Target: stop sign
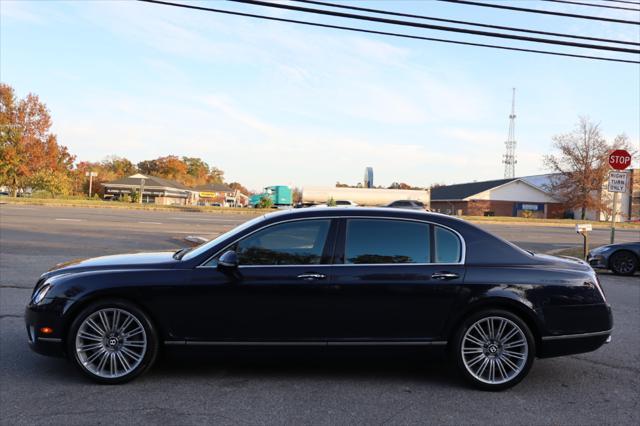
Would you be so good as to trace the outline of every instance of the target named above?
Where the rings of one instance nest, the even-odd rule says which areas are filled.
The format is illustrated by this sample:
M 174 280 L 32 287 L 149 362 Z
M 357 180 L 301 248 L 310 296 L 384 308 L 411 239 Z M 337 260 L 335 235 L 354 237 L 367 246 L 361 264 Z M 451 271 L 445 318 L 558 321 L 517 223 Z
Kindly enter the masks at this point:
M 625 150 L 614 150 L 609 156 L 609 165 L 614 169 L 619 170 L 623 170 L 631 165 L 631 156 L 629 152 Z

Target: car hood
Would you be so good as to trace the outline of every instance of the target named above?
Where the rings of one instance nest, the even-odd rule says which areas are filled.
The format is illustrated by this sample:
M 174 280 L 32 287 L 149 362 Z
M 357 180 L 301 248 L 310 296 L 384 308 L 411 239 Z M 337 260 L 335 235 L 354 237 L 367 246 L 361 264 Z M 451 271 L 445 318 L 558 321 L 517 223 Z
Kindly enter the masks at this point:
M 597 247 L 591 250 L 590 253 L 599 253 L 607 251 L 613 251 L 623 249 L 632 251 L 640 254 L 640 242 L 631 242 L 629 243 L 622 243 L 610 244 Z
M 137 253 L 104 256 L 86 259 L 78 259 L 58 264 L 43 275 L 48 277 L 63 274 L 93 270 L 120 269 L 141 269 L 153 267 L 154 268 L 170 268 L 180 261 L 173 258 L 174 251 Z

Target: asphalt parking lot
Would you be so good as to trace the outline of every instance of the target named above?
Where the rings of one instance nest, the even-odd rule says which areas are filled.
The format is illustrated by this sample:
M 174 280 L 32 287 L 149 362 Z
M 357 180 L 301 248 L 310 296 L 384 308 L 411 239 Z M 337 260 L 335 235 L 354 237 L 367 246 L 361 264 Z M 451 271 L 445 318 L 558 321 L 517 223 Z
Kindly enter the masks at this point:
M 615 326 L 612 343 L 592 353 L 537 361 L 528 377 L 515 388 L 496 394 L 468 389 L 444 360 L 428 360 L 419 352 L 396 351 L 371 354 L 363 352 L 317 352 L 301 351 L 282 353 L 242 350 L 204 355 L 168 353 L 152 371 L 127 386 L 99 386 L 86 380 L 65 360 L 44 357 L 29 351 L 21 313 L 39 274 L 59 261 L 129 251 L 173 249 L 185 244 L 181 239 L 188 234 L 211 237 L 247 220 L 248 216 L 102 209 L 88 209 L 1 205 L 0 210 L 0 424 L 111 424 L 115 423 L 212 424 L 568 424 L 637 424 L 640 420 L 640 275 L 625 278 L 603 273 L 601 279 L 614 312 Z M 488 229 L 526 248 L 543 251 L 579 245 L 574 231 L 567 228 L 485 225 Z M 596 243 L 607 243 L 607 230 L 597 230 L 591 239 Z M 619 241 L 638 239 L 638 231 L 619 231 Z

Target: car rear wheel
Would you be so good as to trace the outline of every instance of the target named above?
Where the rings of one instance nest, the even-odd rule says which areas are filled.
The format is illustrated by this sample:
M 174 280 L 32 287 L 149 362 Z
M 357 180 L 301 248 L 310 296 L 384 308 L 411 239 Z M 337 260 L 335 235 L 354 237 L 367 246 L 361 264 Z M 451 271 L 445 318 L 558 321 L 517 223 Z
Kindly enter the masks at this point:
M 84 374 L 97 382 L 111 384 L 124 383 L 138 376 L 148 369 L 154 363 L 158 350 L 158 345 L 155 331 L 149 318 L 140 310 L 131 303 L 113 300 L 93 304 L 84 309 L 76 318 L 71 326 L 67 344 L 70 357 L 76 365 Z
M 486 390 L 502 390 L 513 386 L 522 380 L 531 368 L 535 354 L 535 342 L 529 327 L 517 316 L 507 311 L 499 310 L 487 310 L 476 313 L 465 320 L 457 331 L 454 342 L 454 356 L 457 366 L 463 377 L 476 387 Z
M 620 251 L 613 254 L 610 261 L 611 269 L 615 274 L 622 275 L 633 275 L 638 268 L 638 260 L 634 254 L 628 251 Z

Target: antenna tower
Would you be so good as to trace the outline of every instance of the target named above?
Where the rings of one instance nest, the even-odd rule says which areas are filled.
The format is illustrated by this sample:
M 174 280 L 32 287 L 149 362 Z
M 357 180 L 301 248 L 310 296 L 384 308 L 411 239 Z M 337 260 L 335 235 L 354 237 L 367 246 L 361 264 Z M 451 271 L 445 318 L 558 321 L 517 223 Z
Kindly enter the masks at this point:
M 515 150 L 516 146 L 515 133 L 515 120 L 516 116 L 515 111 L 515 87 L 512 90 L 512 104 L 511 113 L 509 116 L 509 125 L 508 138 L 505 144 L 506 148 L 506 152 L 503 156 L 504 172 L 504 178 L 515 178 L 515 166 L 517 162 L 515 158 Z

